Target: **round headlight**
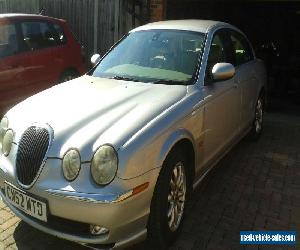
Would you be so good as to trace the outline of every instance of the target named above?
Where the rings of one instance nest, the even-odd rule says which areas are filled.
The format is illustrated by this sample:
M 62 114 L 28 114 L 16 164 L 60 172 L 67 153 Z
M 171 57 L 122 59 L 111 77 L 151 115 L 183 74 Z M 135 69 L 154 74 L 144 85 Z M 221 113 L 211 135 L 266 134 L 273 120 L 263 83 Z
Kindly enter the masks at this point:
M 0 144 L 2 144 L 3 138 L 5 133 L 8 128 L 8 119 L 5 117 L 3 117 L 0 123 Z
M 12 130 L 11 129 L 7 129 L 5 133 L 3 138 L 2 145 L 2 151 L 5 156 L 8 156 L 11 150 L 12 145 L 13 141 L 14 134 Z
M 79 173 L 81 166 L 81 160 L 80 155 L 78 151 L 74 149 L 70 149 L 65 155 L 63 159 L 62 165 L 63 171 L 64 176 L 66 180 L 71 181 L 75 180 L 77 177 Z
M 101 185 L 105 185 L 110 183 L 115 177 L 117 171 L 118 165 L 118 159 L 117 154 L 113 147 L 112 147 L 108 145 L 104 145 L 99 148 L 95 153 L 92 160 L 91 167 L 91 173 L 94 180 L 97 184 Z

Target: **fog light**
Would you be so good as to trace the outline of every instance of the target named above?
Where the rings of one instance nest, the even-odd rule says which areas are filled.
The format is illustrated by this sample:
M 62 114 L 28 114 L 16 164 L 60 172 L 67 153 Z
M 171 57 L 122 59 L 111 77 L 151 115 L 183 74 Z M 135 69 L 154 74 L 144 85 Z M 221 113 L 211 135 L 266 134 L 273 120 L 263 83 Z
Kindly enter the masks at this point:
M 90 233 L 93 235 L 100 235 L 105 234 L 109 232 L 109 230 L 105 228 L 98 225 L 90 225 Z

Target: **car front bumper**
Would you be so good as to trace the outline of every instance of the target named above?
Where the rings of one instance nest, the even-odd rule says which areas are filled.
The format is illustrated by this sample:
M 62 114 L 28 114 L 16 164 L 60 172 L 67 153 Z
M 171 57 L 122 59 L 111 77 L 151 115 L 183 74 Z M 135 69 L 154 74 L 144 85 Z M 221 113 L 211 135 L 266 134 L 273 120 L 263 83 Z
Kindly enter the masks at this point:
M 52 159 L 47 161 L 37 181 L 30 189 L 24 191 L 29 195 L 33 195 L 47 201 L 48 207 L 48 222 L 40 221 L 28 215 L 11 204 L 4 194 L 4 182 L 6 181 L 20 189 L 25 190 L 17 183 L 14 171 L 8 165 L 8 169 L 2 166 L 6 163 L 0 160 L 0 194 L 2 199 L 15 214 L 30 225 L 46 233 L 65 239 L 85 244 L 94 244 L 103 249 L 122 248 L 144 240 L 147 234 L 146 226 L 150 210 L 150 205 L 155 184 L 160 169 L 155 169 L 143 175 L 133 179 L 127 180 L 116 179 L 109 187 L 104 188 L 100 188 L 95 185 L 81 190 L 79 188 L 81 180 L 90 176 L 89 171 L 89 167 L 83 165 L 78 185 L 62 185 L 64 181 L 49 181 L 49 174 L 47 169 L 54 169 L 62 164 L 59 159 Z M 89 230 L 89 225 L 98 225 L 102 227 L 107 228 L 110 232 L 100 235 L 92 235 Z M 149 182 L 149 186 L 144 191 L 133 196 L 130 195 L 132 188 L 145 182 Z M 87 189 L 92 190 L 87 193 Z M 94 192 L 98 189 L 99 192 Z

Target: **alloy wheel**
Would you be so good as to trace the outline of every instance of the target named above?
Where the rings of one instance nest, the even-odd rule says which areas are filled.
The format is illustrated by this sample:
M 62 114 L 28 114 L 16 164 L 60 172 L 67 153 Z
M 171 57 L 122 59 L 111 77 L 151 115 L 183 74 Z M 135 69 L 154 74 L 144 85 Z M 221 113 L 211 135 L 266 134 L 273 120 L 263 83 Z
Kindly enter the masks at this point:
M 174 166 L 172 173 L 169 187 L 168 200 L 168 212 L 167 210 L 168 223 L 169 229 L 173 232 L 177 230 L 181 222 L 183 215 L 185 205 L 186 197 L 186 180 L 185 169 L 182 163 L 180 162 Z
M 255 130 L 258 135 L 260 133 L 262 129 L 263 115 L 263 106 L 261 98 L 259 98 L 256 105 L 255 116 Z

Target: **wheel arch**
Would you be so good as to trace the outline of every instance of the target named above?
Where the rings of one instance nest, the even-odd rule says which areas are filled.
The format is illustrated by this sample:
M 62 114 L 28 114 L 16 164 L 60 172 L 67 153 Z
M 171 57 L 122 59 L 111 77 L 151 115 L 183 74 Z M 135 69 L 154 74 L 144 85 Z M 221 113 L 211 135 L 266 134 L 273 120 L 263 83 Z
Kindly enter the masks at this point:
M 161 167 L 162 166 L 163 166 L 169 155 L 173 154 L 172 153 L 180 151 L 187 155 L 188 167 L 189 171 L 188 172 L 189 184 L 192 184 L 195 176 L 195 166 L 196 160 L 195 143 L 192 135 L 187 131 L 183 129 L 180 129 L 171 134 L 165 142 L 160 152 L 158 161 Z

